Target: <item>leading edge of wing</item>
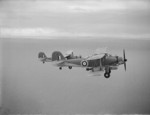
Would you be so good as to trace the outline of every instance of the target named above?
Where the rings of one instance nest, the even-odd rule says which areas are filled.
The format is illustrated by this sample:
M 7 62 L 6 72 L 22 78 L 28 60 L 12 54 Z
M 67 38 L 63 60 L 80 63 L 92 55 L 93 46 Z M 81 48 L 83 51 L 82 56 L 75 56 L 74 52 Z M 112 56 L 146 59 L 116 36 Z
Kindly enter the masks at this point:
M 101 54 L 99 54 L 93 55 L 87 58 L 86 60 L 95 60 L 103 58 L 105 55 L 105 53 Z

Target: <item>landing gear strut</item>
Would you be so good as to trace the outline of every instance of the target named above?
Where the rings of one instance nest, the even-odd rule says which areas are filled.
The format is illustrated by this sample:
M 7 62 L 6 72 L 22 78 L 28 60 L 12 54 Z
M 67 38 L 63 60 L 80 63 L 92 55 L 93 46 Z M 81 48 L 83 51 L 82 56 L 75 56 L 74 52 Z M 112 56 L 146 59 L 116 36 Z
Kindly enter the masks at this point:
M 107 78 L 111 77 L 110 76 L 111 70 L 109 67 L 105 69 L 104 77 Z

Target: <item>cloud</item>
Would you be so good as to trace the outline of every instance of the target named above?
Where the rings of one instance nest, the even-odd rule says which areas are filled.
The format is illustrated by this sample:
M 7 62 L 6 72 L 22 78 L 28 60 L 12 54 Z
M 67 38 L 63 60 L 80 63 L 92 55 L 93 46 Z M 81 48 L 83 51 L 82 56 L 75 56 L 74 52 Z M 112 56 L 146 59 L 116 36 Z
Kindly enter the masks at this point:
M 131 10 L 140 9 L 147 9 L 145 10 L 150 9 L 150 2 L 147 0 L 81 0 L 83 1 L 76 0 L 78 1 L 60 0 L 62 1 L 58 0 L 54 1 L 55 0 L 28 0 L 30 1 L 22 0 L 16 0 L 14 1 L 6 0 L 6 2 L 4 1 L 1 2 L 3 9 L 11 9 L 11 10 L 16 12 L 20 11 L 31 12 L 52 12 L 56 13 L 63 12 L 73 13 L 88 12 L 96 12 L 108 10 L 127 10 L 127 9 Z
M 15 37 L 19 38 L 17 37 L 25 38 L 29 38 L 33 37 L 34 38 L 38 38 L 42 37 L 42 39 L 50 36 L 55 37 L 62 37 L 66 36 L 66 37 L 81 36 L 88 36 L 88 34 L 80 33 L 76 34 L 76 33 L 67 32 L 61 31 L 57 29 L 45 28 L 0 28 L 1 39 L 2 38 L 17 38 Z
M 48 12 L 53 12 L 57 13 L 62 12 L 72 13 L 89 12 L 96 12 L 104 10 L 120 10 L 125 9 L 128 7 L 123 3 L 125 2 L 113 1 L 115 0 L 109 1 L 94 1 L 96 0 L 92 1 L 87 0 L 81 1 L 75 1 L 71 2 L 64 0 L 66 1 L 37 1 L 34 6 L 33 9 L 33 10 L 41 12 L 45 11 Z
M 62 33 L 57 30 L 48 28 L 1 28 L 0 31 L 1 37 L 40 37 L 44 36 L 42 37 L 47 36 L 57 36 L 65 34 L 66 33 Z
M 96 0 L 90 1 L 92 0 L 73 1 L 69 2 L 68 0 L 56 1 L 42 1 L 38 0 L 37 2 L 36 0 L 35 6 L 34 4 L 36 10 L 42 11 L 57 12 L 69 12 L 73 13 L 88 12 L 96 12 L 108 10 L 149 10 L 150 8 L 150 3 L 146 0 Z
M 71 1 L 67 0 L 55 0 L 57 1 L 51 0 L 17 0 L 13 1 L 9 0 L 2 0 L 0 3 L 0 30 L 1 38 L 5 38 L 9 37 L 13 38 L 18 37 L 28 38 L 30 37 L 34 38 L 54 36 L 58 37 L 63 36 L 69 37 L 71 38 L 76 36 L 83 37 L 95 37 L 104 38 L 102 37 L 109 38 L 121 38 L 126 39 L 130 38 L 135 39 L 150 39 L 149 30 L 150 32 L 149 25 L 149 18 L 150 2 L 147 0 L 81 0 L 83 1 L 75 0 Z
M 78 4 L 72 4 L 68 7 L 73 11 L 78 12 L 96 12 L 108 10 L 146 10 L 148 9 L 149 11 L 150 7 L 150 3 L 148 1 L 144 0 L 143 1 L 135 0 L 134 1 L 132 0 L 128 1 L 130 0 L 102 0 L 100 1 L 90 1 L 78 2 Z
M 68 32 L 62 31 L 54 29 L 48 28 L 1 28 L 0 31 L 1 36 L 0 38 L 25 38 L 32 39 L 30 38 L 39 39 L 55 39 L 57 37 L 61 39 L 61 37 L 67 37 L 71 39 L 79 39 L 77 38 L 82 39 L 91 39 L 96 38 L 100 39 L 105 38 L 111 39 L 115 38 L 120 39 L 141 39 L 150 40 L 150 34 L 138 34 L 134 35 L 136 34 L 120 33 L 119 34 L 113 33 L 100 33 L 102 34 L 96 33 L 88 33 L 80 32 L 82 33 Z

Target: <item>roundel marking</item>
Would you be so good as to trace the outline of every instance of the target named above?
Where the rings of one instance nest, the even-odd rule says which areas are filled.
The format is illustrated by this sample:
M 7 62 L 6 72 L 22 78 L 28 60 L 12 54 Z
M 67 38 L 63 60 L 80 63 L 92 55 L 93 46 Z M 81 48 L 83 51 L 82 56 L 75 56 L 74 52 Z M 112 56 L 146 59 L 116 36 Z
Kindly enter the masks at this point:
M 86 61 L 82 61 L 82 66 L 86 67 L 88 64 L 88 62 Z

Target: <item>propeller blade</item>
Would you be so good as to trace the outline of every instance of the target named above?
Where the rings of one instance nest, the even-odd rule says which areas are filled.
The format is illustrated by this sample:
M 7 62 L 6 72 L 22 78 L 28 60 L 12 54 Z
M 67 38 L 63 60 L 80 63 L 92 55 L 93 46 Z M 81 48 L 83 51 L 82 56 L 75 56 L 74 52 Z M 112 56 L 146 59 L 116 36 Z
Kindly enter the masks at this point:
M 127 60 L 125 54 L 125 50 L 123 48 L 123 52 L 124 62 L 124 68 L 126 72 L 126 62 Z
M 125 60 L 125 50 L 123 48 L 123 56 Z
M 124 67 L 126 72 L 126 62 L 124 62 Z

